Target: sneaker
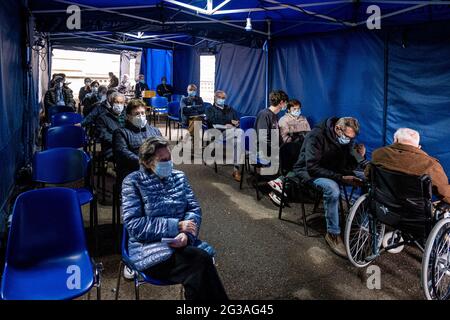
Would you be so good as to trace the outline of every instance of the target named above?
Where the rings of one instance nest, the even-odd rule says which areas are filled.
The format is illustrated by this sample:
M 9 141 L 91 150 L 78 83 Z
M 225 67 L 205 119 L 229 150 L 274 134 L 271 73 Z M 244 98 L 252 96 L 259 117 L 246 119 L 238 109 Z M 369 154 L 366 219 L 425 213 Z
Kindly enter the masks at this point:
M 235 181 L 240 182 L 241 180 L 241 175 L 239 171 L 238 170 L 234 170 L 232 175 Z
M 283 184 L 281 179 L 277 178 L 277 179 L 269 181 L 268 184 L 272 189 L 280 194 L 282 193 L 283 185 Z M 284 194 L 285 198 L 287 196 L 285 192 Z
M 274 192 L 270 192 L 268 195 L 270 199 L 271 199 L 273 203 L 279 207 L 281 204 L 281 198 Z
M 134 278 L 134 271 L 127 266 L 126 265 L 123 271 L 123 275 L 125 279 L 129 280 L 133 280 Z
M 345 258 L 347 257 L 347 255 L 345 247 L 340 235 L 339 234 L 335 234 L 327 233 L 325 237 L 325 239 L 327 243 L 330 247 L 333 252 L 339 256 Z

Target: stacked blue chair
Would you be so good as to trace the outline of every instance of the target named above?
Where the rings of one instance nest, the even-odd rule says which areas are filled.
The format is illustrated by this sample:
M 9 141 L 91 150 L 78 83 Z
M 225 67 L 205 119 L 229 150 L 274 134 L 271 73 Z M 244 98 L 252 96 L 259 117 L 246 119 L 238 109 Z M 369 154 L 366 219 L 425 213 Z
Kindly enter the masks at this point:
M 47 149 L 66 147 L 79 149 L 80 148 L 85 148 L 87 144 L 87 140 L 86 136 L 85 131 L 82 127 L 76 126 L 60 126 L 56 127 L 52 127 L 47 130 L 46 135 L 44 148 Z
M 47 116 L 47 121 L 51 121 L 52 120 L 52 116 L 59 113 L 73 113 L 74 109 L 72 107 L 66 106 L 53 106 L 48 108 L 46 118 Z
M 97 202 L 96 196 L 91 187 L 91 171 L 90 158 L 84 151 L 72 148 L 56 148 L 40 152 L 35 153 L 33 160 L 33 180 L 40 183 L 44 186 L 46 184 L 50 184 L 54 185 L 72 183 L 84 179 L 84 187 L 73 189 L 78 196 L 80 206 L 90 203 L 90 229 L 94 232 L 96 248 L 97 250 L 97 227 L 98 223 Z
M 138 301 L 140 297 L 139 292 L 139 287 L 143 284 L 148 283 L 157 286 L 165 286 L 176 285 L 175 283 L 164 281 L 159 280 L 155 279 L 144 273 L 137 270 L 134 266 L 129 257 L 128 246 L 129 235 L 127 230 L 124 225 L 123 229 L 122 242 L 122 258 L 119 267 L 117 282 L 115 293 L 115 299 L 117 300 L 119 296 L 120 284 L 121 277 L 125 266 L 133 271 L 134 276 L 135 292 L 135 297 Z M 183 300 L 183 287 L 181 287 L 180 296 Z
M 63 112 L 52 115 L 51 120 L 51 125 L 52 127 L 61 126 L 74 125 L 82 122 L 83 118 L 84 117 L 80 114 L 73 112 Z
M 156 125 L 156 116 L 158 113 L 158 116 L 162 114 L 163 114 L 167 115 L 168 109 L 168 99 L 164 97 L 155 97 L 151 98 L 151 105 L 153 109 L 154 123 L 155 127 Z
M 17 198 L 14 206 L 7 248 L 4 272 L 2 278 L 0 295 L 3 300 L 63 300 L 72 299 L 82 296 L 95 286 L 97 290 L 97 298 L 101 299 L 101 264 L 94 264 L 87 250 L 82 217 L 78 197 L 76 191 L 66 188 L 46 188 L 23 193 Z
M 179 123 L 181 122 L 180 115 L 180 102 L 170 102 L 168 106 L 168 114 L 166 124 L 166 137 L 167 135 L 167 130 L 169 127 L 169 140 L 171 140 L 171 122 L 172 122 L 177 125 L 177 140 L 178 138 L 178 133 L 180 129 L 181 124 Z

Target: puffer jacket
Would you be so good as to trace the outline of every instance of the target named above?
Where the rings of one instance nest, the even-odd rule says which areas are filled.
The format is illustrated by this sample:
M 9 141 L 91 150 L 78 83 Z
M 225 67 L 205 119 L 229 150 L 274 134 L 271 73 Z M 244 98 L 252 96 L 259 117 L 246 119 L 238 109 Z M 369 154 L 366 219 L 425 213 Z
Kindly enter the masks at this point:
M 178 223 L 184 220 L 192 220 L 198 225 L 197 236 L 200 229 L 202 214 L 200 206 L 184 173 L 175 169 L 168 178 L 160 179 L 157 175 L 142 167 L 139 171 L 135 171 L 126 177 L 122 185 L 123 221 L 129 236 L 128 250 L 131 261 L 138 271 L 143 271 L 170 258 L 174 251 L 168 244 L 160 242 L 162 238 L 173 238 L 179 234 Z M 212 256 L 216 253 L 213 248 L 205 242 L 200 241 L 198 237 L 188 234 L 188 245 L 197 247 L 202 249 Z

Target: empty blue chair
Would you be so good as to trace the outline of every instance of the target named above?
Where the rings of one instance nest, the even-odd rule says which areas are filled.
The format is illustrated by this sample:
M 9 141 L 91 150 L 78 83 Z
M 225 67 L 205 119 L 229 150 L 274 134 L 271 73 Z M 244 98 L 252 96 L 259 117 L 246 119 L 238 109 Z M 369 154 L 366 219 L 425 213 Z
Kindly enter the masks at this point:
M 7 248 L 4 272 L 1 284 L 0 299 L 11 300 L 63 300 L 76 298 L 88 292 L 94 285 L 97 289 L 97 298 L 101 299 L 100 274 L 102 265 L 94 265 L 86 246 L 83 222 L 77 194 L 74 190 L 66 188 L 46 188 L 23 193 L 17 198 L 14 206 Z
M 172 97 L 172 102 L 180 102 L 183 97 L 183 95 L 177 94 L 173 94 Z
M 167 135 L 167 129 L 169 129 L 169 140 L 171 140 L 171 122 L 175 122 L 173 123 L 178 125 L 177 130 L 178 128 L 177 135 L 177 140 L 178 138 L 178 132 L 180 128 L 180 120 L 181 122 L 180 115 L 180 102 L 172 102 L 168 104 L 168 110 L 167 115 L 168 113 L 166 124 L 166 137 Z
M 85 147 L 87 142 L 85 131 L 82 127 L 76 126 L 60 126 L 58 127 L 52 127 L 48 129 L 46 133 L 45 144 L 45 149 L 59 148 L 62 147 L 76 148 L 76 149 Z
M 140 285 L 147 283 L 157 286 L 164 286 L 175 285 L 175 283 L 164 281 L 158 280 L 153 278 L 142 272 L 136 270 L 134 266 L 129 257 L 128 246 L 128 242 L 129 236 L 127 230 L 124 225 L 123 229 L 122 240 L 122 258 L 119 267 L 115 299 L 117 300 L 119 296 L 120 284 L 121 277 L 125 266 L 132 270 L 134 274 L 135 292 L 135 297 L 138 301 L 140 297 L 139 293 L 139 289 Z M 183 287 L 181 287 L 180 296 L 183 300 Z
M 52 115 L 51 119 L 51 123 L 52 127 L 60 126 L 64 126 L 77 124 L 82 122 L 83 118 L 84 117 L 80 114 L 73 112 L 63 112 Z
M 164 97 L 160 97 L 156 96 L 158 97 L 152 97 L 151 100 L 151 105 L 153 109 L 154 123 L 155 127 L 156 125 L 156 114 L 158 114 L 158 116 L 162 114 L 167 114 L 168 110 L 168 99 Z
M 80 188 L 74 188 L 78 196 L 80 205 L 90 204 L 90 227 L 94 230 L 96 245 L 97 249 L 97 227 L 98 223 L 97 202 L 96 196 L 91 188 L 91 173 L 90 158 L 84 151 L 72 148 L 55 148 L 44 151 L 35 153 L 33 160 L 33 180 L 43 184 L 51 184 L 55 185 L 75 182 L 84 179 L 84 187 Z

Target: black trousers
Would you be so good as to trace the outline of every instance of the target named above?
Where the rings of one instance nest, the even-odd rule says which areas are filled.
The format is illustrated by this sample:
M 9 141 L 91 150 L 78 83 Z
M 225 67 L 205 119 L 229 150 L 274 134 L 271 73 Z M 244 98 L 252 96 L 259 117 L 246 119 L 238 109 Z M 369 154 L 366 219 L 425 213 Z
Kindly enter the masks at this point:
M 156 279 L 169 281 L 175 283 L 181 283 L 184 287 L 186 300 L 207 301 L 219 301 L 228 300 L 227 295 L 211 258 L 204 250 L 190 246 L 176 249 L 173 255 L 167 260 L 146 270 L 145 273 L 151 277 Z

